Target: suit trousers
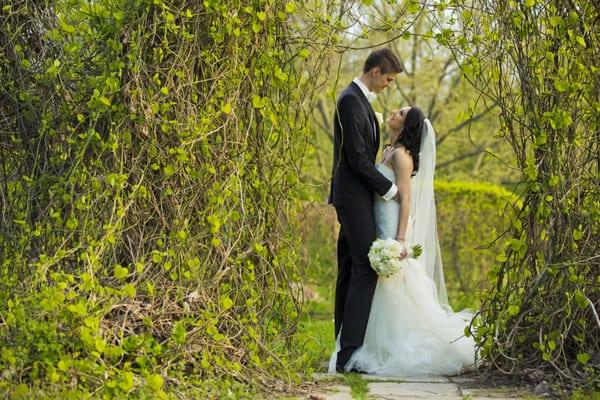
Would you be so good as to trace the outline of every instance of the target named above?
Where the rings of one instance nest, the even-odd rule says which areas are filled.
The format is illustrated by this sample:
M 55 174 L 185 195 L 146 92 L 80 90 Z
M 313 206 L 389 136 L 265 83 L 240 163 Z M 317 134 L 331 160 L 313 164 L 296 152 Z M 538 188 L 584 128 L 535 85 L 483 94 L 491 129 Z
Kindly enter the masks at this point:
M 372 208 L 365 210 L 353 210 L 336 208 L 337 217 L 340 224 L 340 229 L 337 246 L 338 270 L 335 301 L 335 333 L 336 339 L 341 329 L 340 342 L 340 350 L 337 355 L 337 368 L 342 369 L 350 358 L 353 352 L 363 344 L 366 329 L 373 297 L 377 282 L 377 275 L 370 265 L 368 258 L 368 252 L 375 238 L 374 216 Z

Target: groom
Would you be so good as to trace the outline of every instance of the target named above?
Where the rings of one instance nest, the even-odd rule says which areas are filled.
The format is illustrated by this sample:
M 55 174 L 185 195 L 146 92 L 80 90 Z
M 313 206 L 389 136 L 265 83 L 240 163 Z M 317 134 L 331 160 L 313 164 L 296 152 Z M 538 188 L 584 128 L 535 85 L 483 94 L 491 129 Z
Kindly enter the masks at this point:
M 388 201 L 395 197 L 398 190 L 395 184 L 391 182 L 375 168 L 375 160 L 380 142 L 380 131 L 379 124 L 370 103 L 376 95 L 389 86 L 402 68 L 398 58 L 388 49 L 384 48 L 371 53 L 365 61 L 362 75 L 354 80 L 338 97 L 334 119 L 334 157 L 331 188 L 329 203 L 334 205 L 340 225 L 340 231 L 337 245 L 338 271 L 335 304 L 335 331 L 336 339 L 341 329 L 340 350 L 337 355 L 336 371 L 341 372 L 345 371 L 345 366 L 354 351 L 362 345 L 364 338 L 372 301 L 377 281 L 377 275 L 371 267 L 367 256 L 369 249 L 375 238 L 373 207 L 375 192 Z

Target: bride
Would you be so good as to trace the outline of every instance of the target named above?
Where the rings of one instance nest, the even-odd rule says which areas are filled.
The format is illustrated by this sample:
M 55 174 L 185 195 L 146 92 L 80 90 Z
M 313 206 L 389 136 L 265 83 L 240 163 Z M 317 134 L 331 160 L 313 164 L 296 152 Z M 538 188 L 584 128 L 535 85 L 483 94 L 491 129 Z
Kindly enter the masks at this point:
M 407 248 L 420 243 L 424 252 L 416 259 L 409 259 L 405 267 L 389 277 L 379 276 L 371 308 L 363 345 L 354 352 L 345 367 L 346 371 L 358 371 L 371 374 L 402 376 L 456 375 L 475 364 L 475 346 L 472 338 L 464 336 L 464 330 L 473 314 L 466 312 L 454 313 L 448 304 L 436 227 L 436 213 L 433 187 L 436 153 L 435 131 L 418 107 L 405 107 L 394 112 L 387 120 L 391 145 L 386 146 L 381 163 L 376 165 L 377 169 L 397 185 L 401 202 L 387 202 L 376 195 L 374 210 L 377 239 L 395 238 Z M 335 372 L 336 356 L 339 349 L 339 334 L 335 350 L 330 360 L 328 372 Z

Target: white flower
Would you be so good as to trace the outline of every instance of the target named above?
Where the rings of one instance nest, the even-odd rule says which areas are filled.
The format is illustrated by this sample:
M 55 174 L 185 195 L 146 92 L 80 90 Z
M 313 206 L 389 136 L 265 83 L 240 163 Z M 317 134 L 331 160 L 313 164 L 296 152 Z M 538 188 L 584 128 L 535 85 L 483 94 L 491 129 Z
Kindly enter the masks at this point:
M 378 112 L 375 112 L 375 115 L 377 120 L 380 125 L 383 124 L 384 121 L 382 113 Z

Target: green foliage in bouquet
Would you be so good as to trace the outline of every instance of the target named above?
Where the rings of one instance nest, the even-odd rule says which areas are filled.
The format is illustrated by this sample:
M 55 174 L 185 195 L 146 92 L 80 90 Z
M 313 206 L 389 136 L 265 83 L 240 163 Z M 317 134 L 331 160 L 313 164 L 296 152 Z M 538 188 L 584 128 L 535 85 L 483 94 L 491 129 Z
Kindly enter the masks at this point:
M 37 393 L 54 393 L 56 397 L 79 396 L 162 398 L 178 392 L 201 398 L 243 398 L 248 390 L 278 388 L 291 382 L 285 347 L 298 317 L 293 281 L 298 281 L 296 243 L 293 226 L 299 169 L 306 140 L 306 106 L 319 79 L 319 62 L 302 43 L 313 36 L 297 37 L 296 2 L 262 1 L 167 2 L 160 0 L 77 1 L 45 1 L 15 0 L 4 4 L 0 12 L 0 324 L 0 390 L 16 397 L 30 397 Z M 325 39 L 330 33 L 314 29 L 311 33 Z

